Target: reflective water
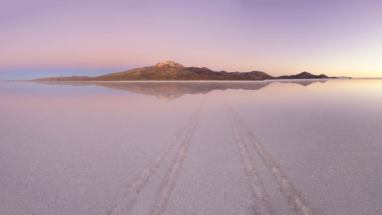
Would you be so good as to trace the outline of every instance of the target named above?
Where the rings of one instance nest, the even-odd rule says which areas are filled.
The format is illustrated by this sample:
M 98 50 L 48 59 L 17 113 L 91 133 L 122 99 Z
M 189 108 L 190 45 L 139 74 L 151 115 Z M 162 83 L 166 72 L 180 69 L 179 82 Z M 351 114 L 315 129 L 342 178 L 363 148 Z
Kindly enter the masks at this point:
M 305 81 L 221 82 L 55 82 L 48 83 L 0 82 L 0 214 L 233 214 L 380 214 L 382 197 L 382 80 L 332 80 Z

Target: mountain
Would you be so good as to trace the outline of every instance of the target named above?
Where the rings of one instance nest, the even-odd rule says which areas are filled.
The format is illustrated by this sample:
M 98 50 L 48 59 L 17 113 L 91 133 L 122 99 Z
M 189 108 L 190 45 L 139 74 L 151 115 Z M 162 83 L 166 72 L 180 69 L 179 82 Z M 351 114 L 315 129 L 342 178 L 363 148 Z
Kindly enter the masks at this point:
M 77 76 L 65 77 L 59 76 L 61 77 L 56 77 L 40 78 L 32 80 L 33 81 L 78 81 L 91 79 L 91 77 L 85 76 Z
M 258 80 L 273 79 L 275 78 L 263 72 L 256 71 L 248 72 L 224 72 L 226 71 L 216 72 L 211 70 L 205 67 L 200 68 L 198 67 L 185 67 L 180 64 L 176 63 L 172 61 L 168 61 L 159 63 L 154 66 L 147 67 L 109 74 L 88 79 L 94 81 L 110 81 L 133 80 Z
M 197 80 L 233 80 L 231 81 L 240 80 L 260 80 L 283 79 L 316 79 L 329 78 L 325 75 L 319 75 L 319 76 L 304 72 L 297 75 L 274 77 L 260 71 L 242 72 L 231 72 L 221 71 L 219 72 L 213 71 L 205 67 L 200 68 L 198 67 L 185 67 L 178 63 L 171 61 L 165 61 L 152 66 L 134 69 L 126 71 L 113 73 L 101 76 L 93 77 L 95 78 L 84 76 L 59 77 L 43 78 L 39 78 L 31 81 L 149 81 L 153 80 L 157 81 L 180 80 L 190 80 L 188 81 Z
M 286 76 L 288 75 L 277 77 L 277 79 L 316 79 L 329 78 L 329 77 L 323 74 L 317 76 L 307 72 L 302 72 L 302 73 L 295 75 L 294 75 Z

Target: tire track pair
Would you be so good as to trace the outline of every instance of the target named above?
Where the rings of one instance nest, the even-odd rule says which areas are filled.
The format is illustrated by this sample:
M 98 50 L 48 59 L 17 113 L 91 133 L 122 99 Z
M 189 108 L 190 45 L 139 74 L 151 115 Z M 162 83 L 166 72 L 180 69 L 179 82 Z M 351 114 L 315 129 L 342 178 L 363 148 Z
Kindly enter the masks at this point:
M 226 101 L 230 114 L 236 121 L 239 126 L 242 130 L 250 139 L 253 146 L 267 167 L 272 173 L 272 174 L 276 180 L 284 194 L 287 198 L 289 204 L 292 205 L 295 211 L 302 215 L 311 215 L 315 214 L 312 209 L 294 187 L 292 183 L 289 181 L 287 177 L 283 171 L 273 160 L 262 145 L 249 130 L 237 113 L 230 104 Z
M 195 129 L 205 100 L 203 100 L 202 104 L 201 104 L 191 125 L 189 129 L 185 139 L 176 155 L 176 157 L 169 171 L 166 175 L 164 182 L 161 186 L 157 196 L 157 199 L 154 207 L 151 213 L 153 215 L 161 215 L 165 213 L 167 203 L 170 197 L 173 190 L 181 168 L 186 155 L 187 151 L 189 145 Z
M 180 127 L 172 137 L 170 142 L 165 146 L 141 173 L 139 177 L 127 188 L 127 191 L 123 198 L 119 204 L 115 205 L 113 209 L 106 214 L 111 215 L 128 214 L 131 209 L 134 205 L 138 197 L 138 194 L 147 183 L 150 178 L 163 161 L 170 151 L 174 146 L 187 128 L 193 125 L 200 113 L 203 103 L 204 105 L 204 99 L 199 107 L 194 110 L 192 114 L 188 117 L 186 121 L 184 121 Z
M 227 102 L 226 104 L 227 110 L 230 120 L 231 126 L 233 130 L 240 153 L 244 166 L 245 173 L 249 181 L 251 188 L 251 192 L 255 200 L 255 206 L 256 214 L 267 215 L 271 215 L 272 211 L 269 203 L 269 199 L 266 193 L 265 188 L 261 180 L 258 175 L 252 158 L 238 128 L 237 121 L 235 121 L 234 117 L 230 111 Z

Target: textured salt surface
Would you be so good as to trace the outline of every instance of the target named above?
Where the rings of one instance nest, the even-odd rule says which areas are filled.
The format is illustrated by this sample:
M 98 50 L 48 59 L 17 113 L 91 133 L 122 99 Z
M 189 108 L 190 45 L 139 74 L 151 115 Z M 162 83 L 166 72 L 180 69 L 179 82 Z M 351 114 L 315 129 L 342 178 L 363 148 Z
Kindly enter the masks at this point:
M 129 91 L 128 83 L 90 85 L 76 84 L 61 86 L 31 83 L 0 83 L 0 214 L 241 214 L 379 214 L 381 210 L 382 194 L 382 131 L 382 80 L 328 80 L 324 82 L 307 81 L 293 82 L 251 82 L 228 84 L 224 82 L 224 89 L 189 83 L 184 86 L 169 83 L 167 89 L 160 85 L 161 94 L 155 95 L 155 85 L 151 84 L 149 94 L 134 83 L 135 93 Z M 220 85 L 215 82 L 211 86 Z M 174 99 L 169 101 L 162 98 Z

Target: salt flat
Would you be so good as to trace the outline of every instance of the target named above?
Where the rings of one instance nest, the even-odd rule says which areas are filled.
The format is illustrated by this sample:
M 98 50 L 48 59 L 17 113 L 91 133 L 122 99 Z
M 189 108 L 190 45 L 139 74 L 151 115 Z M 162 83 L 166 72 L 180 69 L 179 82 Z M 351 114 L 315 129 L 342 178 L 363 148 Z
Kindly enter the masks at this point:
M 380 214 L 382 197 L 381 165 L 382 157 L 382 80 L 376 79 L 331 80 L 238 82 L 163 82 L 159 83 L 109 82 L 58 82 L 54 83 L 0 82 L 0 214 L 276 214 Z

